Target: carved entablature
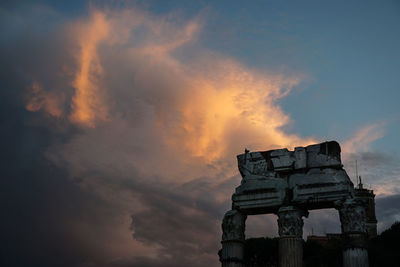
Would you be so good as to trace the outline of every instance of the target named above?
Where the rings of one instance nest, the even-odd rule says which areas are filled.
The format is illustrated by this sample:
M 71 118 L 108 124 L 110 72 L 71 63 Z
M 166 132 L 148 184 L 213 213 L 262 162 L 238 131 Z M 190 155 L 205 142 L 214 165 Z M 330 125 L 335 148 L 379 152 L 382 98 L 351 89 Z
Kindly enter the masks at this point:
M 364 205 L 359 201 L 355 199 L 348 199 L 339 206 L 339 212 L 342 229 L 342 233 L 347 233 L 358 232 L 365 233 L 367 232 L 366 223 L 366 211 Z
M 222 241 L 235 240 L 239 240 L 244 241 L 245 237 L 245 221 L 247 216 L 236 210 L 229 210 L 225 215 L 223 219 L 222 226 L 223 233 L 222 237 Z
M 278 213 L 278 217 L 279 235 L 281 237 L 287 236 L 291 236 L 302 237 L 303 231 L 303 225 L 304 225 L 303 221 L 302 216 L 306 216 L 309 214 L 308 213 L 299 209 L 295 207 L 289 206 L 291 207 L 283 207 L 279 209 Z
M 246 149 L 245 153 L 237 156 L 238 162 L 238 167 L 242 177 L 241 185 L 237 187 L 235 193 L 232 197 L 234 209 L 238 209 L 248 214 L 271 213 L 276 213 L 280 207 L 293 205 L 300 207 L 305 207 L 310 210 L 315 209 L 334 207 L 334 202 L 339 200 L 354 197 L 354 188 L 352 183 L 342 166 L 340 154 L 341 150 L 339 144 L 335 141 L 331 141 L 304 147 L 296 147 L 293 152 L 285 148 L 266 151 L 250 152 Z
M 239 170 L 243 178 L 250 175 L 259 175 L 267 177 L 275 177 L 277 173 L 299 171 L 311 168 L 340 168 L 342 167 L 340 155 L 341 150 L 339 144 L 335 141 L 331 141 L 304 147 L 296 147 L 293 152 L 285 148 L 266 151 L 250 152 L 246 151 L 246 153 L 237 156 Z

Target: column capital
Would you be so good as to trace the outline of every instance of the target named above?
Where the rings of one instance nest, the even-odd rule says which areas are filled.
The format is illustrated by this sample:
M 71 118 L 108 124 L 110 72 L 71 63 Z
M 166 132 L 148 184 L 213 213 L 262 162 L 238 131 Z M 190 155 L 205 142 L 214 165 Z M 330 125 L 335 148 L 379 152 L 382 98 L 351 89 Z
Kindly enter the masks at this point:
M 222 242 L 227 241 L 231 241 L 235 240 L 244 241 L 245 239 L 245 222 L 247 217 L 248 216 L 244 214 L 237 210 L 231 210 L 227 212 L 226 213 L 223 219 L 222 226 L 223 233 L 222 238 Z
M 342 204 L 338 207 L 342 228 L 342 233 L 367 233 L 366 222 L 366 211 L 364 206 L 362 202 L 361 202 L 356 199 L 349 199 L 341 203 Z
M 293 206 L 287 206 L 281 207 L 278 211 L 278 217 L 279 235 L 280 237 L 293 236 L 301 238 L 303 233 L 303 225 L 304 225 L 303 221 L 302 216 L 308 216 L 308 212 Z

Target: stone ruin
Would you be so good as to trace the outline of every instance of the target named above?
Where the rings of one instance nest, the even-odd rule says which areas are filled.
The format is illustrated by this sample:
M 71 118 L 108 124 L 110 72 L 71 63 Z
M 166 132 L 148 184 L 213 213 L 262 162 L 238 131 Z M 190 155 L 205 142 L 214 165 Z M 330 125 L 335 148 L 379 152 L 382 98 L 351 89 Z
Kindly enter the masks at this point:
M 342 165 L 340 154 L 341 150 L 336 140 L 304 147 L 297 147 L 292 151 L 282 149 L 254 152 L 245 151 L 245 153 L 237 156 L 238 166 L 242 180 L 232 196 L 232 209 L 225 214 L 222 225 L 222 249 L 220 253 L 220 260 L 223 267 L 244 267 L 245 222 L 248 215 L 267 214 L 272 213 L 278 215 L 279 239 L 279 267 L 293 267 L 302 266 L 303 252 L 303 217 L 307 217 L 309 210 L 329 208 L 334 208 L 339 211 L 342 233 L 345 243 L 343 254 L 343 267 L 355 267 L 368 266 L 368 254 L 366 246 L 367 240 L 368 226 L 376 229 L 376 219 L 374 224 L 367 220 L 368 203 L 361 197 L 357 197 L 354 186 Z

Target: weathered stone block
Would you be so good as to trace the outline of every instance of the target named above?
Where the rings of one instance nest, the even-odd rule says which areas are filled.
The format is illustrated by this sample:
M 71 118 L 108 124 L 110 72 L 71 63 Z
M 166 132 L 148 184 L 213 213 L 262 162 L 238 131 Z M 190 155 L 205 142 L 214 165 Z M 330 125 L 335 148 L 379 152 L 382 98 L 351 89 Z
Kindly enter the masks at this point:
M 260 176 L 247 176 L 242 182 L 240 186 L 236 188 L 236 192 L 232 197 L 233 203 L 233 207 L 247 212 L 250 214 L 255 214 L 259 212 L 266 212 L 268 209 L 271 212 L 282 205 L 284 201 L 285 197 L 285 191 L 288 187 L 286 180 L 279 178 L 268 178 Z
M 289 177 L 289 187 L 293 193 L 293 203 L 301 205 L 307 205 L 307 209 L 315 209 L 325 207 L 327 206 L 334 207 L 334 202 L 343 199 L 354 196 L 354 188 L 347 174 L 344 170 L 327 168 L 325 169 L 311 169 L 306 173 L 295 173 Z
M 314 209 L 328 207 L 334 207 L 334 202 L 345 198 L 354 196 L 354 189 L 350 179 L 342 168 L 340 156 L 340 147 L 338 143 L 334 141 L 303 147 L 296 147 L 294 151 L 290 151 L 286 148 L 266 151 L 252 152 L 247 151 L 243 154 L 237 156 L 239 170 L 242 176 L 242 181 L 232 198 L 234 207 L 241 209 L 250 209 L 252 213 L 256 212 L 255 209 L 259 208 L 261 212 L 270 211 L 279 206 L 285 204 L 306 205 L 310 209 Z
M 295 166 L 294 166 L 296 170 L 299 169 L 305 169 L 307 166 L 307 158 L 306 149 L 303 147 L 296 147 L 294 152 L 295 158 Z
M 308 168 L 326 168 L 324 167 L 338 168 L 342 167 L 340 155 L 340 147 L 336 140 L 319 144 L 307 146 L 308 147 L 296 147 L 294 151 L 290 151 L 287 149 L 280 149 L 265 151 L 251 152 L 247 151 L 243 154 L 237 155 L 239 171 L 243 177 L 250 175 L 258 175 L 271 176 L 271 172 L 287 172 L 293 170 L 298 170 Z
M 335 167 L 338 168 L 342 167 L 340 155 L 341 150 L 339 144 L 335 141 L 331 141 L 329 142 L 325 142 L 320 144 L 312 145 L 306 147 L 307 157 L 307 167 L 310 168 Z

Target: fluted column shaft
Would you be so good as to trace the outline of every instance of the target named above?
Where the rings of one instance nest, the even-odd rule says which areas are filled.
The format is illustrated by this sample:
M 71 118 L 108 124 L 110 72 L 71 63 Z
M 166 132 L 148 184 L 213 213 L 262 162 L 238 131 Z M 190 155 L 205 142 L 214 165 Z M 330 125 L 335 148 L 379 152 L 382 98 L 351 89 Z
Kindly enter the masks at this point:
M 222 227 L 223 232 L 222 239 L 222 248 L 220 258 L 223 267 L 244 267 L 244 253 L 245 231 L 245 221 L 247 216 L 236 210 L 231 210 L 226 213 L 223 220 Z

